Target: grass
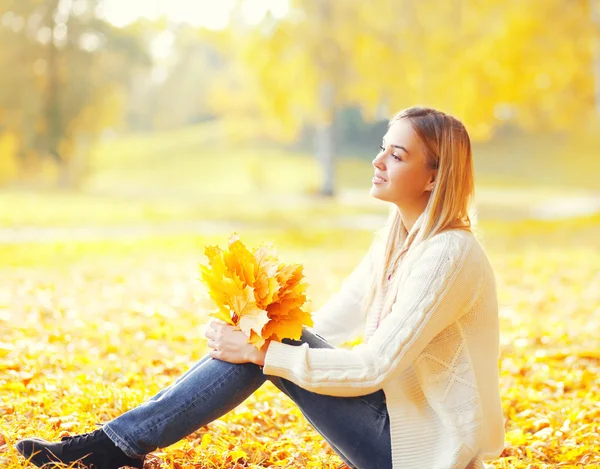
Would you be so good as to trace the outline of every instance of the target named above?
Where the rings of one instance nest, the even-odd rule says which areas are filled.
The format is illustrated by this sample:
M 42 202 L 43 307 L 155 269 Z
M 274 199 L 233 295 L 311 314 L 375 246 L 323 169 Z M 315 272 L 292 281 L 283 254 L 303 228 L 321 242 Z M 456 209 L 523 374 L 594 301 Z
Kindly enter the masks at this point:
M 114 226 L 201 221 L 226 221 L 285 226 L 304 225 L 316 218 L 333 221 L 339 218 L 370 214 L 384 215 L 386 206 L 371 200 L 368 194 L 372 170 L 370 159 L 360 155 L 345 155 L 337 160 L 336 168 L 338 197 L 332 201 L 317 197 L 321 176 L 317 161 L 306 152 L 231 142 L 218 123 L 205 123 L 179 130 L 146 135 L 129 135 L 102 142 L 92 151 L 89 177 L 81 192 L 7 189 L 0 191 L 0 227 L 47 226 Z M 558 137 L 536 138 L 515 137 L 475 146 L 475 158 L 478 208 L 481 216 L 488 218 L 530 217 L 532 208 L 562 198 L 597 194 L 595 177 L 600 161 L 592 150 L 594 142 L 584 141 L 572 145 Z M 576 157 L 565 157 L 565 148 L 578 153 Z

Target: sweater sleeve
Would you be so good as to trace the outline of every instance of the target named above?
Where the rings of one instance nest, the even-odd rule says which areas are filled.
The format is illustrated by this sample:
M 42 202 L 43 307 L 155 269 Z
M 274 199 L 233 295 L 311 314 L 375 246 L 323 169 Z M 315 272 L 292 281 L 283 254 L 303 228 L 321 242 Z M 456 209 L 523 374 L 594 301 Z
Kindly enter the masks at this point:
M 338 346 L 359 336 L 364 330 L 366 322 L 366 311 L 362 304 L 372 266 L 371 257 L 372 248 L 358 265 L 344 281 L 339 291 L 330 298 L 323 306 L 313 313 L 314 326 L 312 330 L 333 345 Z
M 458 319 L 473 294 L 475 282 L 473 272 L 469 272 L 467 259 L 471 250 L 471 245 L 465 237 L 446 232 L 429 239 L 420 246 L 421 253 L 412 266 L 391 310 L 367 343 L 359 345 L 350 350 L 309 348 L 307 344 L 293 346 L 276 342 L 270 342 L 265 359 L 264 373 L 285 378 L 308 390 L 318 393 L 339 396 L 359 396 L 380 390 L 392 373 L 401 371 L 409 367 L 435 336 Z

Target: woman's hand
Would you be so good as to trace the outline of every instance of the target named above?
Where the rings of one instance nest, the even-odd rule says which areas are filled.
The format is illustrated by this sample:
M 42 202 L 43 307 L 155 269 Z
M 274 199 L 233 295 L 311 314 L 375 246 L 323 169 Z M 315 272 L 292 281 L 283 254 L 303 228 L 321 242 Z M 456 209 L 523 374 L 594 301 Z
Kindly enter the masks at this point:
M 260 351 L 253 345 L 249 343 L 246 335 L 241 331 L 236 329 L 231 325 L 221 321 L 213 320 L 208 325 L 205 332 L 205 336 L 208 340 L 208 346 L 212 349 L 208 354 L 213 358 L 232 363 L 246 363 L 250 362 L 258 365 L 263 366 L 266 353 L 270 341 L 267 341 Z

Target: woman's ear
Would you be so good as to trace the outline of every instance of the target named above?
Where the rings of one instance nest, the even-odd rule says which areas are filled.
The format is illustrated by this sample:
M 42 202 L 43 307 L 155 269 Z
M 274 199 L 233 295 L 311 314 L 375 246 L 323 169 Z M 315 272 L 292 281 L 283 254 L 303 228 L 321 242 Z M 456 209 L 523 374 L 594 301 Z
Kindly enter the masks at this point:
M 435 184 L 437 175 L 437 171 L 434 171 L 431 175 L 429 181 L 426 186 L 426 191 L 433 191 Z

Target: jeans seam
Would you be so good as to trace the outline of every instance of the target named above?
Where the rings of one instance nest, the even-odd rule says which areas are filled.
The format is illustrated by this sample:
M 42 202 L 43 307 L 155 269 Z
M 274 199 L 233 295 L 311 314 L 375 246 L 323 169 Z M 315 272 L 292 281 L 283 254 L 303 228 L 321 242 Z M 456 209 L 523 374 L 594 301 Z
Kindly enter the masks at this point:
M 379 416 L 385 415 L 386 412 L 387 414 L 387 409 L 384 411 L 383 411 L 365 399 L 361 396 L 357 396 L 360 400 L 366 404 L 374 410 L 379 414 Z
M 104 425 L 102 429 L 109 437 L 114 442 L 116 446 L 120 447 L 126 455 L 132 458 L 140 458 L 144 456 L 143 452 L 138 452 L 139 448 L 126 439 L 120 436 L 110 427 L 110 422 L 109 424 Z M 123 446 L 119 446 L 118 442 L 119 443 Z
M 236 372 L 237 368 L 233 367 L 230 372 L 224 375 L 214 386 L 210 388 L 212 392 L 208 392 L 205 394 L 201 393 L 198 397 L 194 399 L 179 410 L 174 413 L 167 418 L 172 419 L 190 408 L 197 402 L 201 400 L 206 400 L 211 397 L 221 388 L 228 378 Z M 158 427 L 165 420 L 161 420 L 146 429 L 142 433 L 137 436 L 143 435 L 152 430 Z

